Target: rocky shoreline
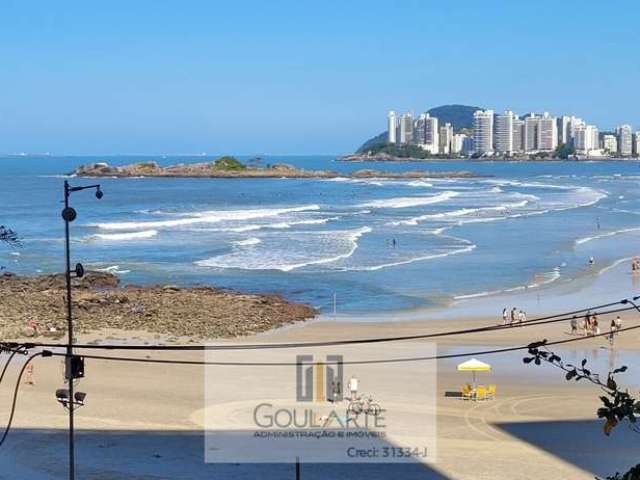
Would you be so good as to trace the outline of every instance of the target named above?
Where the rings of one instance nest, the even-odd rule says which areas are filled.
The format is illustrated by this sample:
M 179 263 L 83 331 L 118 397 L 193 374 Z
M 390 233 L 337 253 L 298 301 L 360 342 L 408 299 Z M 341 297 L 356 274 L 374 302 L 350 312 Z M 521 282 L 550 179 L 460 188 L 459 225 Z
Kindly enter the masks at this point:
M 192 339 L 229 338 L 254 334 L 315 317 L 318 312 L 308 305 L 290 302 L 278 295 L 266 295 L 248 294 L 210 287 L 183 288 L 171 285 L 142 287 L 129 285 L 120 287 L 118 278 L 110 273 L 89 272 L 81 279 L 73 279 L 74 330 L 79 334 L 115 329 L 127 331 L 142 331 L 176 337 L 188 337 Z M 3 340 L 35 336 L 59 338 L 66 334 L 65 298 L 65 278 L 63 274 L 28 277 L 5 273 L 0 277 L 0 326 Z
M 242 165 L 235 168 L 226 168 L 218 166 L 215 162 L 184 164 L 162 167 L 155 162 L 145 162 L 122 166 L 112 166 L 102 162 L 91 164 L 83 165 L 75 169 L 72 174 L 79 177 L 104 177 L 123 178 L 146 177 L 189 178 L 290 178 L 329 179 L 341 177 L 363 179 L 367 178 L 410 179 L 429 177 L 434 178 L 471 178 L 479 176 L 467 171 L 436 172 L 425 170 L 420 170 L 404 172 L 391 172 L 367 169 L 363 169 L 350 173 L 343 173 L 327 170 L 306 170 L 283 164 L 270 165 L 263 167 L 250 167 Z

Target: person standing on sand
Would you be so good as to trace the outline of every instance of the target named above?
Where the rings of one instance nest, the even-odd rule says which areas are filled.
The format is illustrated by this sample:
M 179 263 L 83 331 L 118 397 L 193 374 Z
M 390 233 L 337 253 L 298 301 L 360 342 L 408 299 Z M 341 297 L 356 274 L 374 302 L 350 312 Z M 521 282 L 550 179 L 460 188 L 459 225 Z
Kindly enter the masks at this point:
M 526 322 L 526 312 L 522 310 L 520 310 L 518 318 L 520 326 L 522 326 L 522 324 Z
M 622 321 L 620 316 L 619 315 L 615 318 L 616 330 L 616 334 L 620 332 L 619 331 L 622 327 Z
M 612 320 L 610 325 L 609 340 L 610 346 L 613 347 L 615 333 L 617 328 L 615 320 Z
M 578 323 L 576 317 L 572 318 L 570 322 L 571 330 L 571 335 L 577 335 L 578 331 Z
M 505 307 L 503 308 L 502 317 L 502 323 L 503 325 L 507 325 L 508 321 L 508 311 L 507 307 Z
M 593 335 L 598 335 L 600 334 L 600 330 L 596 314 L 594 314 L 592 318 L 592 323 Z
M 517 315 L 517 310 L 514 306 L 511 311 L 510 320 L 510 325 L 512 325 L 515 323 Z
M 592 313 L 588 312 L 587 313 L 582 320 L 582 324 L 583 336 L 587 336 L 590 329 L 590 322 L 591 314 Z

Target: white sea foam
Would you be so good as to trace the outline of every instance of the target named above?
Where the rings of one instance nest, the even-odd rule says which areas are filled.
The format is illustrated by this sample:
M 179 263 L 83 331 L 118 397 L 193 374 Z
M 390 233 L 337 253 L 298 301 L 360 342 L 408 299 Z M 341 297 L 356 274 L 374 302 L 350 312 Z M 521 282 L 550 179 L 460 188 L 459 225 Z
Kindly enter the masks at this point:
M 590 242 L 594 240 L 615 236 L 621 234 L 640 231 L 640 227 L 632 227 L 608 232 L 592 236 L 581 238 L 575 241 L 575 246 Z
M 444 202 L 460 194 L 459 192 L 449 191 L 444 192 L 436 195 L 424 197 L 399 197 L 377 200 L 359 205 L 359 207 L 386 208 L 392 208 L 396 209 L 401 208 L 406 208 L 427 205 Z
M 496 206 L 472 208 L 465 208 L 433 214 L 427 214 L 415 217 L 405 220 L 390 222 L 390 225 L 409 225 L 414 226 L 421 222 L 428 220 L 440 220 L 444 221 L 455 218 L 476 215 L 486 212 L 506 212 L 516 208 L 521 208 L 527 205 L 528 201 L 524 200 L 520 202 L 509 203 Z M 488 218 L 475 218 L 458 222 L 465 223 L 491 221 L 498 220 L 505 217 L 490 217 Z
M 157 230 L 152 229 L 136 232 L 123 233 L 111 234 L 96 234 L 91 236 L 90 239 L 95 239 L 111 241 L 128 241 L 133 240 L 148 239 L 154 237 L 158 234 Z
M 536 275 L 533 282 L 528 285 L 522 285 L 501 290 L 485 291 L 469 294 L 454 296 L 454 300 L 465 300 L 490 296 L 494 296 L 509 293 L 528 290 L 529 289 L 535 289 L 554 282 L 561 278 L 560 268 L 556 267 L 552 271 Z
M 307 244 L 302 244 L 298 249 L 294 251 L 296 237 L 292 236 L 288 237 L 289 245 L 285 245 L 285 249 L 274 251 L 269 245 L 257 247 L 252 255 L 246 255 L 246 252 L 234 252 L 194 262 L 197 266 L 230 269 L 259 270 L 278 270 L 287 272 L 308 266 L 333 263 L 347 258 L 353 255 L 358 247 L 358 239 L 363 235 L 372 231 L 370 227 L 365 226 L 357 229 L 341 231 L 304 232 L 303 235 L 311 241 L 320 240 L 315 245 L 322 246 L 326 249 L 310 249 Z M 342 250 L 342 252 L 336 253 L 336 250 Z
M 429 183 L 422 180 L 414 180 L 416 181 L 411 181 L 407 183 L 408 186 L 417 187 L 433 187 L 433 183 Z
M 130 273 L 130 270 L 123 269 L 122 271 L 119 266 L 119 265 L 113 265 L 108 267 L 100 268 L 94 268 L 94 270 L 102 272 L 105 272 L 115 274 L 125 274 Z
M 471 244 L 464 247 L 447 252 L 419 256 L 408 259 L 373 266 L 369 266 L 345 268 L 345 270 L 352 271 L 375 271 L 387 268 L 435 259 L 471 252 L 476 248 L 476 245 Z
M 619 259 L 612 263 L 612 264 L 605 267 L 601 269 L 598 273 L 598 275 L 602 275 L 610 270 L 615 268 L 624 263 L 632 261 L 632 257 L 624 257 L 626 258 Z
M 247 239 L 233 242 L 234 245 L 241 246 L 247 246 L 256 245 L 262 242 L 259 238 L 252 237 Z
M 186 217 L 161 221 L 119 222 L 103 223 L 92 225 L 104 230 L 133 230 L 178 227 L 201 223 L 215 223 L 225 221 L 238 221 L 269 217 L 276 217 L 286 213 L 298 212 L 316 210 L 321 208 L 317 205 L 307 205 L 298 207 L 263 209 L 229 210 L 219 210 L 207 211 L 185 214 Z

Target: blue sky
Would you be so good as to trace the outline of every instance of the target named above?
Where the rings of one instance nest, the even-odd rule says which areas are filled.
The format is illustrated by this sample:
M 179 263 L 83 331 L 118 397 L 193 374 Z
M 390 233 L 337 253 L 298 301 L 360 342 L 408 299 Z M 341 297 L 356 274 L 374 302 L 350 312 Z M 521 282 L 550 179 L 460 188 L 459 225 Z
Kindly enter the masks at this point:
M 446 103 L 462 103 L 523 112 L 534 110 L 576 114 L 604 128 L 627 122 L 640 129 L 640 61 L 640 2 L 551 1 L 371 1 L 178 1 L 146 0 L 95 2 L 2 0 L 0 12 L 0 152 L 50 152 L 60 154 L 155 153 L 267 153 L 290 154 L 337 153 L 352 151 L 365 139 L 384 130 L 387 109 L 420 111 Z

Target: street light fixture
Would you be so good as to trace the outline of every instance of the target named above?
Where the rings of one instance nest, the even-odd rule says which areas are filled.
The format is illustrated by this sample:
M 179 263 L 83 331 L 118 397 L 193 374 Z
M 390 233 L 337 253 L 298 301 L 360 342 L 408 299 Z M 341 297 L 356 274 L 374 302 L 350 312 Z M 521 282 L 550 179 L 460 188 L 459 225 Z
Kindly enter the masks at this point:
M 100 200 L 104 195 L 99 184 L 73 187 L 65 180 L 64 185 L 64 208 L 62 212 L 62 217 L 65 223 L 65 238 L 67 321 L 68 339 L 65 358 L 65 378 L 68 383 L 68 389 L 60 389 L 56 391 L 56 398 L 69 410 L 69 480 L 75 480 L 74 423 L 74 411 L 76 407 L 84 405 L 84 400 L 87 395 L 83 392 L 74 392 L 73 380 L 84 377 L 84 357 L 74 355 L 73 348 L 72 294 L 71 289 L 72 271 L 76 278 L 82 278 L 85 272 L 83 267 L 80 263 L 76 264 L 75 269 L 71 270 L 69 224 L 77 218 L 77 213 L 75 209 L 69 206 L 69 198 L 71 193 L 87 189 L 95 189 L 95 197 Z

